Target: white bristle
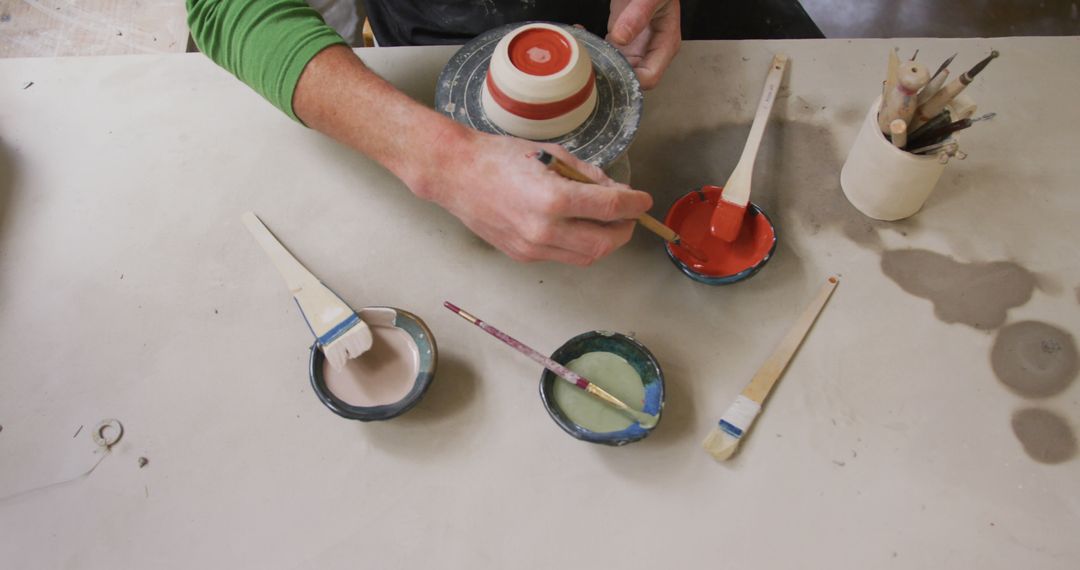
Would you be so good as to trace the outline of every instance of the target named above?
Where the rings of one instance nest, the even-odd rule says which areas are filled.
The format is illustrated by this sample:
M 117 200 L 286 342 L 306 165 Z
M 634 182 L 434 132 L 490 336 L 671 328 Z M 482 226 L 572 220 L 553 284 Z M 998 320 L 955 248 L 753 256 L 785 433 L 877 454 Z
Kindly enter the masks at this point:
M 354 326 L 335 340 L 323 347 L 324 355 L 334 369 L 339 371 L 344 368 L 348 360 L 359 356 L 371 348 L 373 341 L 370 328 L 366 326 Z
M 724 461 L 730 458 L 736 451 L 740 442 L 740 438 L 736 438 L 719 428 L 714 428 L 706 438 L 703 443 L 703 448 L 714 457 L 717 461 Z

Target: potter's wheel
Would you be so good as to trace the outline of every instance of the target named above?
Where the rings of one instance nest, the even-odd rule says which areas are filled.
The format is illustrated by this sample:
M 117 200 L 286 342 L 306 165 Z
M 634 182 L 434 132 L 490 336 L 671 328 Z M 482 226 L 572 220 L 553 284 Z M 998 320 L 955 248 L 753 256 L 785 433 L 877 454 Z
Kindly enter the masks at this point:
M 604 168 L 610 165 L 626 151 L 634 137 L 640 122 L 643 100 L 639 83 L 630 65 L 614 47 L 592 33 L 575 27 L 560 25 L 583 44 L 591 57 L 596 76 L 597 106 L 583 124 L 566 135 L 547 141 L 561 145 L 578 158 Z M 497 43 L 504 35 L 526 23 L 520 22 L 489 30 L 464 45 L 449 61 L 440 75 L 436 88 L 435 108 L 460 123 L 480 131 L 495 134 L 508 134 L 488 119 L 481 105 L 481 94 L 490 59 Z

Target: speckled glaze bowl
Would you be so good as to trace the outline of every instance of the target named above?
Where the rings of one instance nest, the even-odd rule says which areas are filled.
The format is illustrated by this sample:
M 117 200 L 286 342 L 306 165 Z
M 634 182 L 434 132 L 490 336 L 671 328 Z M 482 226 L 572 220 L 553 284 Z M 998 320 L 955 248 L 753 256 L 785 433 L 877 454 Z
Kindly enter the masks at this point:
M 622 334 L 605 331 L 590 331 L 574 337 L 561 346 L 551 355 L 552 359 L 564 365 L 586 353 L 601 351 L 615 354 L 625 359 L 635 370 L 642 380 L 645 390 L 644 411 L 657 415 L 658 425 L 665 399 L 664 377 L 659 363 L 646 347 L 634 339 Z M 646 429 L 636 423 L 620 431 L 599 433 L 581 427 L 568 418 L 554 401 L 554 383 L 566 381 L 545 369 L 540 378 L 539 389 L 541 398 L 550 416 L 562 429 L 575 438 L 587 442 L 612 446 L 621 446 L 646 438 L 655 427 Z
M 367 307 L 357 312 L 370 326 L 393 326 L 406 332 L 417 346 L 419 359 L 417 372 L 411 390 L 400 400 L 391 404 L 372 406 L 355 406 L 342 401 L 327 388 L 323 372 L 325 356 L 316 343 L 310 348 L 309 374 L 312 387 L 320 401 L 334 413 L 344 418 L 362 421 L 378 421 L 391 419 L 408 411 L 420 401 L 432 382 L 436 371 L 438 352 L 434 336 L 423 321 L 416 315 L 404 310 L 390 307 Z

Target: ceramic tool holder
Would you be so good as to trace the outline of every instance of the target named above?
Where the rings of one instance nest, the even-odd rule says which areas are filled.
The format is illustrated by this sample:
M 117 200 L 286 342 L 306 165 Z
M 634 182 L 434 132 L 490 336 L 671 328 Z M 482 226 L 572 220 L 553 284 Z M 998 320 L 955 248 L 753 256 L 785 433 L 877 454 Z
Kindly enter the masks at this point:
M 877 119 L 882 100 L 879 96 L 871 106 L 841 171 L 841 186 L 849 202 L 865 215 L 878 220 L 893 221 L 909 217 L 920 210 L 933 191 L 946 166 L 937 155 L 916 155 L 897 148 L 883 136 Z

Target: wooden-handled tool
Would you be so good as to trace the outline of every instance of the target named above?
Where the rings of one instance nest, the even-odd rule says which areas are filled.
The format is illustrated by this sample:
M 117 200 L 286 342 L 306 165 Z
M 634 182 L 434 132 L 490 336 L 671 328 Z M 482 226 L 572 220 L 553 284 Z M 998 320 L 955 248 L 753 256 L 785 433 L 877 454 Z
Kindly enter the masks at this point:
M 890 128 L 891 142 L 898 148 L 903 149 L 907 144 L 907 132 L 906 123 L 901 119 L 896 119 L 890 123 Z
M 833 276 L 828 278 L 815 298 L 789 330 L 780 344 L 757 372 L 731 406 L 724 414 L 716 427 L 703 442 L 703 447 L 718 461 L 726 460 L 734 454 L 742 437 L 747 433 L 769 393 L 783 372 L 836 287 L 839 278 Z
M 671 243 L 680 246 L 693 256 L 702 261 L 708 261 L 707 256 L 696 248 L 682 241 L 681 237 L 672 229 L 646 213 L 638 217 L 637 221 L 645 228 Z M 588 184 L 597 184 L 597 182 L 548 152 L 541 150 L 537 156 L 540 161 L 553 171 L 567 179 Z
M 950 72 L 947 68 L 958 54 L 954 54 L 943 62 L 931 77 L 926 86 L 919 92 L 917 100 L 917 105 L 922 105 L 941 89 L 947 79 Z
M 910 123 L 917 106 L 918 91 L 926 86 L 930 78 L 929 71 L 921 64 L 913 61 L 909 61 L 899 66 L 894 86 L 885 92 L 878 118 L 879 126 L 884 134 L 889 134 L 892 121 L 901 120 L 906 124 Z
M 962 92 L 973 80 L 991 61 L 999 56 L 999 51 L 993 50 L 990 55 L 977 64 L 970 70 L 961 75 L 957 80 L 944 86 L 934 95 L 917 109 L 913 122 L 909 122 L 910 127 L 917 128 L 939 114 L 949 102 Z
M 735 168 L 725 184 L 719 200 L 711 216 L 710 223 L 710 231 L 713 236 L 728 242 L 733 242 L 737 238 L 745 217 L 751 189 L 751 181 L 757 154 L 776 96 L 781 84 L 788 57 L 782 54 L 777 54 L 773 58 L 746 144 Z

